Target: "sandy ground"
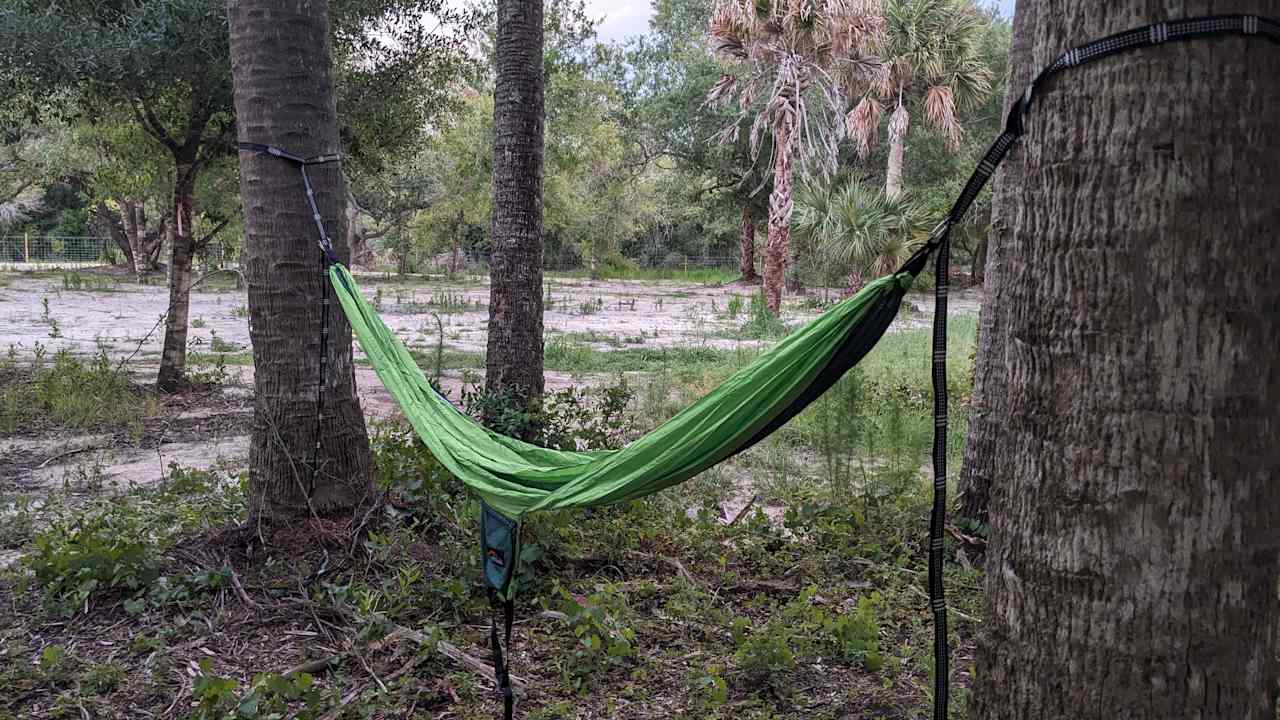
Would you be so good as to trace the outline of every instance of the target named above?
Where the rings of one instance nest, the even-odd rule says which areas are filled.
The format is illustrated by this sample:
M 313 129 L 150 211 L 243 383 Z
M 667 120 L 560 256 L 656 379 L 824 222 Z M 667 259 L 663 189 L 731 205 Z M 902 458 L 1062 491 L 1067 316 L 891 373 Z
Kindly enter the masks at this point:
M 122 442 L 109 436 L 31 437 L 0 438 L 0 493 L 39 496 L 52 489 L 107 484 L 149 484 L 160 480 L 171 462 L 190 467 L 245 467 L 251 422 L 252 366 L 228 366 L 229 382 L 211 396 L 185 400 L 189 407 L 167 408 L 164 427 L 150 428 L 144 442 Z M 559 337 L 607 351 L 622 347 L 708 346 L 730 348 L 753 344 L 732 336 L 743 325 L 754 287 L 706 286 L 650 281 L 596 281 L 554 278 L 548 280 L 547 342 Z M 128 368 L 140 383 L 154 379 L 162 338 L 156 324 L 167 303 L 167 290 L 160 281 L 140 286 L 127 277 L 112 276 L 108 291 L 65 290 L 62 274 L 0 275 L 0 350 L 21 357 L 64 349 L 83 355 L 105 350 L 115 360 L 133 356 Z M 482 280 L 461 284 L 418 280 L 386 281 L 364 278 L 363 291 L 380 306 L 383 318 L 412 348 L 433 349 L 439 335 L 434 314 L 439 315 L 448 349 L 479 353 L 485 352 L 488 288 Z M 208 352 L 214 339 L 247 352 L 250 344 L 244 291 L 205 288 L 192 293 L 190 343 L 193 352 Z M 394 417 L 398 410 L 369 367 L 357 366 L 357 383 L 366 414 L 373 418 Z M 915 295 L 894 327 L 927 326 L 931 319 L 932 296 Z M 788 324 L 800 324 L 820 312 L 806 304 L 807 298 L 836 297 L 835 292 L 818 290 L 805 297 L 788 298 L 783 315 Z M 977 290 L 954 292 L 949 302 L 952 314 L 976 314 L 981 298 Z M 594 380 L 550 371 L 547 387 L 556 389 Z M 441 381 L 456 398 L 464 372 L 450 369 Z M 732 518 L 752 496 L 746 491 L 723 510 Z M 742 298 L 743 311 L 733 318 L 727 311 L 735 295 Z

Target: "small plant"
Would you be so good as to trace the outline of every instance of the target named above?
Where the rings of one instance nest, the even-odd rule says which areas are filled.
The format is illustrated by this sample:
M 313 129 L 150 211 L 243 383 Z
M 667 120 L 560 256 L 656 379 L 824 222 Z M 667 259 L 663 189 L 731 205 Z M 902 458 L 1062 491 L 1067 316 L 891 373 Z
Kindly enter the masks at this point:
M 210 348 L 213 353 L 233 353 L 238 352 L 242 349 L 239 345 L 228 342 L 218 336 L 216 331 L 211 331 L 211 339 Z
M 382 287 L 378 286 L 375 290 L 373 301 L 373 306 L 378 312 L 382 312 L 383 309 L 384 295 Z
M 82 687 L 97 695 L 106 695 L 116 691 L 124 677 L 124 671 L 118 664 L 108 662 L 94 665 L 87 670 L 81 680 Z
M 743 312 L 744 301 L 742 296 L 737 294 L 733 294 L 727 304 L 727 314 L 729 319 L 734 320 Z
M 579 313 L 584 316 L 588 316 L 596 314 L 603 309 L 603 298 L 596 298 L 598 299 L 585 301 L 579 304 Z
M 60 326 L 56 319 L 50 319 L 49 324 L 50 328 L 49 333 L 50 338 L 56 339 L 62 337 L 61 333 Z
M 40 319 L 41 322 L 45 324 L 49 324 L 51 320 L 50 317 L 50 307 L 49 300 L 46 296 L 41 299 L 42 309 L 42 313 Z
M 588 675 L 614 667 L 624 665 L 634 656 L 636 633 L 619 619 L 625 610 L 622 597 L 607 587 L 582 601 L 562 587 L 557 587 L 568 627 L 572 630 L 579 642 L 573 653 L 573 659 L 567 668 L 562 670 L 570 684 L 579 691 Z
M 232 308 L 231 313 L 234 317 L 241 318 L 247 318 L 249 315 L 249 311 L 246 304 L 239 304 Z
M 795 669 L 795 656 L 791 646 L 791 633 L 785 623 L 771 622 L 760 631 L 747 633 L 745 620 L 738 618 L 733 625 L 733 634 L 737 647 L 734 657 L 745 680 L 752 684 L 764 684 L 777 690 L 786 685 L 786 676 Z
M 201 317 L 197 317 L 192 319 L 190 324 L 192 328 L 201 329 L 206 327 L 206 321 Z

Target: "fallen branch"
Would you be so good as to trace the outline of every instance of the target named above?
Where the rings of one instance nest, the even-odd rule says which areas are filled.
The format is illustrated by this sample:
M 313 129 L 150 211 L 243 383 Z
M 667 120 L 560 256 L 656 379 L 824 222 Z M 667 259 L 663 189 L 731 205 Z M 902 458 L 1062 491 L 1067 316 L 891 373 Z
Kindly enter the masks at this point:
M 654 555 L 643 553 L 636 551 L 629 551 L 628 555 L 650 560 L 660 560 L 670 565 L 689 583 L 693 585 L 698 584 L 694 577 L 683 565 L 679 560 L 661 555 Z
M 747 513 L 755 504 L 759 499 L 759 494 L 754 494 L 743 507 L 728 524 L 729 528 L 735 526 Z
M 977 624 L 981 624 L 981 619 L 976 618 L 948 605 L 948 612 L 960 618 Z M 909 584 L 905 586 L 914 593 L 927 600 L 929 599 L 928 594 L 913 584 Z

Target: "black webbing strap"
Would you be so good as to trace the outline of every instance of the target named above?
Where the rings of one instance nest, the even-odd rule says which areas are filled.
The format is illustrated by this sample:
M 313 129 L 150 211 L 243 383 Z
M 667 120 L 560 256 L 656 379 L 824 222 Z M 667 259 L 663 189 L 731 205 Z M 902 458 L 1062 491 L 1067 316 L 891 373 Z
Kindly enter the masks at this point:
M 328 154 L 304 158 L 270 145 L 242 142 L 237 145 L 239 150 L 274 156 L 294 164 L 300 170 L 305 192 L 319 238 L 321 285 L 322 292 L 319 343 L 318 383 L 316 392 L 317 420 L 312 458 L 309 462 L 308 497 L 314 496 L 319 470 L 324 423 L 324 392 L 327 378 L 328 344 L 330 313 L 330 301 L 328 273 L 328 265 L 340 263 L 324 225 L 307 171 L 307 166 L 341 161 L 341 154 Z
M 509 671 L 509 659 L 512 653 L 512 635 L 514 619 L 514 600 L 500 598 L 496 592 L 490 589 L 489 594 L 491 609 L 490 643 L 496 683 L 503 700 L 505 720 L 513 720 L 514 696 Z M 499 642 L 497 613 L 501 609 L 504 641 Z M 504 644 L 506 649 L 504 656 Z
M 1280 45 L 1280 21 L 1267 17 L 1237 14 L 1197 17 L 1158 23 L 1128 30 L 1070 49 L 1038 74 L 1009 111 L 1003 131 L 987 150 L 949 212 L 934 229 L 927 243 L 904 264 L 902 270 L 917 275 L 924 269 L 930 256 L 936 252 L 935 313 L 933 331 L 932 373 L 935 427 L 932 450 L 934 481 L 928 545 L 928 586 L 930 607 L 934 617 L 934 720 L 947 720 L 949 699 L 949 654 L 947 634 L 947 610 L 943 579 L 944 542 L 947 502 L 947 444 L 948 422 L 947 369 L 947 300 L 950 265 L 949 240 L 951 229 L 962 219 L 1012 147 L 1025 131 L 1024 120 L 1032 105 L 1037 90 L 1052 77 L 1065 70 L 1127 51 L 1198 38 L 1237 35 L 1261 37 Z

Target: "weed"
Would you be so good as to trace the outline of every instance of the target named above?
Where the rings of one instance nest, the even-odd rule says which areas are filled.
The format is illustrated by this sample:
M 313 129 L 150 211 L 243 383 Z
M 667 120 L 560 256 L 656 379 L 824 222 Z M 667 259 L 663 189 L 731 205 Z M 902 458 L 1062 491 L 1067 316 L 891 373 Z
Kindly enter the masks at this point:
M 89 364 L 62 350 L 56 354 L 51 365 L 47 367 L 39 350 L 28 368 L 21 368 L 12 360 L 0 362 L 0 432 L 9 433 L 46 427 L 83 429 L 106 426 L 126 426 L 140 422 L 142 414 L 142 395 L 125 376 L 115 371 L 104 352 L 100 352 Z
M 124 677 L 124 672 L 120 665 L 109 662 L 93 665 L 86 671 L 81 680 L 82 687 L 97 695 L 106 695 L 116 691 Z
M 206 321 L 201 317 L 197 317 L 191 320 L 190 325 L 192 328 L 201 329 L 206 327 Z
M 727 315 L 730 320 L 736 320 L 743 310 L 744 301 L 742 296 L 736 293 L 732 295 L 727 304 Z
M 566 617 L 565 622 L 578 640 L 569 662 L 561 667 L 562 677 L 575 690 L 582 690 L 584 682 L 592 675 L 614 667 L 626 665 L 635 653 L 636 632 L 623 621 L 626 616 L 625 599 L 614 589 L 606 585 L 600 591 L 580 600 L 562 587 L 557 587 L 561 608 Z
M 249 315 L 249 310 L 246 304 L 238 304 L 232 308 L 231 313 L 234 317 L 241 318 L 247 318 Z
M 85 607 L 90 599 L 101 594 L 122 594 L 133 603 L 125 608 L 139 613 L 144 594 L 155 589 L 151 598 L 158 604 L 179 602 L 189 595 L 192 587 L 218 588 L 216 578 L 195 576 L 161 582 L 161 554 L 179 535 L 231 521 L 244 511 L 243 487 L 239 484 L 231 485 L 211 473 L 170 465 L 167 482 L 156 488 L 134 490 L 127 498 L 101 498 L 80 509 L 56 511 L 47 528 L 36 535 L 23 561 L 45 592 L 47 606 L 59 614 L 70 615 Z

